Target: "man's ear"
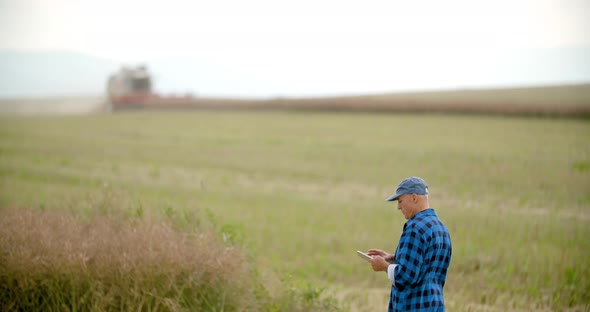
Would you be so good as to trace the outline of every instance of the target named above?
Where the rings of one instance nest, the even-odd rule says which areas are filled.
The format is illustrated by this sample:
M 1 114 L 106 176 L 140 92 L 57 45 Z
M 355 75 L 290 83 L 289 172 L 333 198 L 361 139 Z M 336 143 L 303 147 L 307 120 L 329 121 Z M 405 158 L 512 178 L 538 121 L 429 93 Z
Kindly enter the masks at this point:
M 418 195 L 414 193 L 412 195 L 412 199 L 414 203 L 417 203 L 419 199 Z

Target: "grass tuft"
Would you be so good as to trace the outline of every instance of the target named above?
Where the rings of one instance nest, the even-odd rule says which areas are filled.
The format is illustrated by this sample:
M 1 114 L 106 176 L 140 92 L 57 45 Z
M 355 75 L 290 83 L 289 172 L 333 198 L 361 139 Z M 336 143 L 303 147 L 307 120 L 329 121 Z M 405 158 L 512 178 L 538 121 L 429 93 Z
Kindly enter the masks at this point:
M 77 217 L 53 212 L 35 212 L 31 210 L 3 209 L 1 213 L 0 224 L 0 305 L 3 310 L 17 309 L 30 311 L 65 308 L 69 310 L 127 310 L 158 309 L 174 311 L 188 309 L 215 311 L 227 310 L 258 310 L 258 303 L 252 298 L 255 281 L 251 273 L 252 269 L 243 251 L 236 248 L 225 248 L 212 233 L 181 233 L 166 223 L 134 223 L 119 221 L 106 216 L 93 218 L 91 223 Z

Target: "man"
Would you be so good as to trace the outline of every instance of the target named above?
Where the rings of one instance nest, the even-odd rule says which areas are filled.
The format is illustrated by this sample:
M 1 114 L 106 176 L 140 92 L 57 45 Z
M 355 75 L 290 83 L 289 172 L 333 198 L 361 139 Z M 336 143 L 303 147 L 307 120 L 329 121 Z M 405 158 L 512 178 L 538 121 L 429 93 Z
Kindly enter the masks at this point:
M 388 311 L 444 311 L 443 289 L 452 253 L 451 239 L 448 230 L 429 205 L 428 196 L 428 187 L 425 181 L 418 177 L 410 177 L 402 181 L 393 195 L 389 197 L 386 201 L 398 201 L 397 207 L 403 214 L 407 221 L 404 226 L 395 254 L 390 254 L 380 249 L 371 249 L 367 253 L 374 257 L 369 260 L 374 271 L 385 271 L 392 284 Z

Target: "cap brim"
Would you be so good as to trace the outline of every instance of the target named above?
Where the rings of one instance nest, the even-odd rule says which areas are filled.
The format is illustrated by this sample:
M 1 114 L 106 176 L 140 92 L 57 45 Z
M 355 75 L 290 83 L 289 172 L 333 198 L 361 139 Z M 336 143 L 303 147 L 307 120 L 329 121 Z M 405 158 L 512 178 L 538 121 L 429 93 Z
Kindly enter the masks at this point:
M 386 201 L 394 201 L 398 199 L 398 197 L 402 195 L 403 194 L 397 194 L 397 193 L 387 198 Z

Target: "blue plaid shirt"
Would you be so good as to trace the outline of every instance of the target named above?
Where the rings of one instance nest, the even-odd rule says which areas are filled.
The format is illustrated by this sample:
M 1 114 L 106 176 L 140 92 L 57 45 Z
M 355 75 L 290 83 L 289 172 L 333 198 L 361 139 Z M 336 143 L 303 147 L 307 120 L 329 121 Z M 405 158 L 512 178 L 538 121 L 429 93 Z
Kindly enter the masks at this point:
M 451 260 L 452 248 L 450 235 L 448 230 L 438 217 L 433 209 L 429 208 L 418 213 L 405 223 L 394 258 L 393 264 L 397 264 L 394 270 L 394 277 L 395 285 L 392 285 L 388 311 L 444 311 L 443 289 L 449 265 Z

